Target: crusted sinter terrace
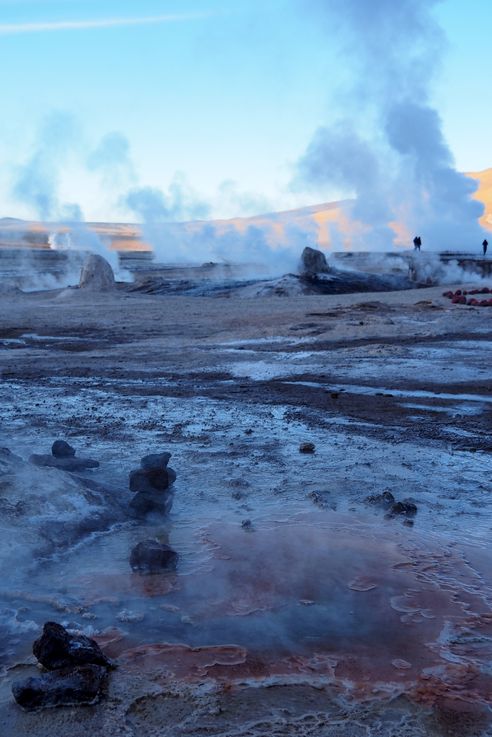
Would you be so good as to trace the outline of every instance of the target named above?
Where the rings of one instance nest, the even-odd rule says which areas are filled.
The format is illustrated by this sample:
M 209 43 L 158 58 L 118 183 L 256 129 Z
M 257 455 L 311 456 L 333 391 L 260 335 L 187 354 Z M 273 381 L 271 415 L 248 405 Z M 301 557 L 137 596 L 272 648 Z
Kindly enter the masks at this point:
M 437 288 L 370 294 L 241 298 L 148 295 L 122 287 L 24 293 L 11 291 L 0 296 L 1 445 L 0 470 L 3 569 L 10 572 L 0 585 L 1 723 L 5 735 L 102 734 L 154 737 L 166 735 L 334 735 L 473 735 L 490 733 L 490 663 L 492 638 L 490 528 L 492 330 L 486 309 L 453 303 Z M 95 640 L 115 665 L 92 706 L 23 711 L 12 699 L 12 684 L 37 672 L 31 646 L 49 620 Z M 62 696 L 56 674 L 47 675 L 49 706 Z M 63 676 L 64 699 L 80 674 Z

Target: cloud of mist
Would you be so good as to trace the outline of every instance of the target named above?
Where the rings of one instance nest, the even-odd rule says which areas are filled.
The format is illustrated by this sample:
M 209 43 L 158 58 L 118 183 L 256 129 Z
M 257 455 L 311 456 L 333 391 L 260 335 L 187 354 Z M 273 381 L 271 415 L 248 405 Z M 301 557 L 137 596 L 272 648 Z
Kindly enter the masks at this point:
M 31 156 L 23 166 L 18 167 L 13 184 L 13 195 L 16 199 L 32 208 L 40 219 L 44 221 L 54 219 L 59 215 L 60 205 L 58 197 L 59 180 L 62 167 L 74 145 L 77 138 L 77 124 L 75 118 L 67 113 L 54 112 L 45 118 L 38 132 Z
M 420 234 L 425 248 L 435 250 L 476 248 L 484 236 L 478 221 L 483 212 L 483 204 L 472 199 L 477 183 L 455 170 L 452 154 L 444 138 L 440 117 L 430 102 L 432 82 L 438 70 L 444 46 L 443 34 L 432 13 L 439 0 L 373 0 L 312 0 L 302 7 L 323 19 L 331 38 L 337 38 L 344 63 L 352 72 L 353 83 L 340 94 L 340 101 L 344 110 L 343 119 L 317 129 L 298 165 L 297 182 L 316 189 L 333 186 L 342 187 L 348 195 L 357 197 L 355 203 L 348 206 L 348 215 L 363 226 L 357 247 L 388 249 L 394 246 L 396 234 L 389 224 L 399 223 L 411 243 L 414 234 Z
M 124 205 L 139 216 L 144 223 L 156 223 L 168 221 L 176 221 L 202 219 L 206 218 L 210 212 L 210 204 L 204 199 L 200 198 L 198 194 L 191 188 L 183 174 L 177 172 L 166 191 L 155 187 L 135 187 L 128 192 L 123 199 Z
M 244 216 L 253 215 L 270 212 L 274 210 L 274 206 L 269 199 L 257 193 L 242 191 L 237 182 L 232 179 L 228 179 L 221 182 L 219 185 L 216 197 L 218 207 L 234 216 L 239 212 Z
M 91 152 L 87 158 L 86 164 L 88 169 L 101 174 L 105 185 L 112 187 L 117 187 L 122 184 L 126 184 L 136 179 L 135 167 L 131 158 L 129 142 L 126 137 L 116 130 L 103 136 L 97 145 Z
M 127 274 L 120 273 L 117 253 L 113 251 L 92 231 L 86 226 L 81 208 L 77 203 L 62 202 L 59 193 L 61 172 L 72 154 L 79 149 L 80 129 L 74 116 L 60 112 L 54 112 L 47 116 L 40 127 L 30 156 L 23 166 L 18 166 L 12 188 L 13 197 L 32 209 L 39 220 L 64 226 L 65 233 L 60 238 L 56 232 L 50 238 L 49 243 L 51 247 L 67 250 L 87 251 L 101 255 L 109 262 L 119 278 L 128 278 Z M 108 161 L 112 150 L 114 159 L 115 139 L 103 141 L 107 159 L 102 158 L 102 164 Z M 116 157 L 120 163 L 123 149 L 121 143 Z M 73 280 L 73 270 L 66 276 Z
M 123 204 L 132 211 L 143 226 L 144 240 L 151 244 L 158 260 L 170 263 L 182 262 L 195 263 L 210 261 L 256 264 L 262 273 L 276 274 L 295 269 L 300 251 L 314 240 L 311 231 L 287 227 L 281 231 L 269 224 L 259 225 L 214 224 L 200 221 L 210 216 L 212 204 L 193 190 L 184 176 L 177 174 L 166 191 L 153 187 L 137 187 L 130 190 L 123 199 Z M 222 195 L 237 203 L 243 196 L 252 206 L 253 198 L 241 191 L 233 181 L 227 181 L 219 187 L 218 196 Z

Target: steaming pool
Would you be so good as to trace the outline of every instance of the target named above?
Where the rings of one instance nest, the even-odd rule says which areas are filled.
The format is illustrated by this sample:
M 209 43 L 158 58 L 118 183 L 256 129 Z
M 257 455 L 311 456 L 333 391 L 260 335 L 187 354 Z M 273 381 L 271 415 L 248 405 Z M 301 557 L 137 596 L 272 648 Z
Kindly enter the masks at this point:
M 432 688 L 462 695 L 471 688 L 474 697 L 486 704 L 491 686 L 488 663 L 492 654 L 491 555 L 483 546 L 469 543 L 464 547 L 440 535 L 424 534 L 370 515 L 348 515 L 322 509 L 307 513 L 278 501 L 248 529 L 240 526 L 235 518 L 220 513 L 198 522 L 184 513 L 164 524 L 124 525 L 40 566 L 27 591 L 2 587 L 3 619 L 10 632 L 3 655 L 4 663 L 27 656 L 38 622 L 55 618 L 70 627 L 97 634 L 106 651 L 129 669 L 165 667 L 171 677 L 197 682 L 206 677 L 228 682 L 269 678 L 343 684 L 348 691 L 364 694 L 411 692 L 417 700 L 432 697 Z M 177 572 L 145 576 L 130 572 L 127 553 L 142 537 L 157 538 L 180 552 Z

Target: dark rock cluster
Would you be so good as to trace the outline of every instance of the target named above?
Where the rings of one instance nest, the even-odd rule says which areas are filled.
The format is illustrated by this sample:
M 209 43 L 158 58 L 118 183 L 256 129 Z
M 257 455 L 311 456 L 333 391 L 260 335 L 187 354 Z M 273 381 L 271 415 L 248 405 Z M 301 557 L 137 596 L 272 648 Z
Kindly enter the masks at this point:
M 51 454 L 32 454 L 29 459 L 30 462 L 38 466 L 47 467 L 52 467 L 65 471 L 76 472 L 99 467 L 99 462 L 93 459 L 76 457 L 76 450 L 64 440 L 57 440 L 52 444 Z
M 365 501 L 370 504 L 378 506 L 386 511 L 386 518 L 392 518 L 398 516 L 404 516 L 410 521 L 417 513 L 417 506 L 411 499 L 406 499 L 398 502 L 390 491 L 387 490 L 382 493 L 368 496 Z
M 489 307 L 492 306 L 492 298 L 487 298 L 477 299 L 475 295 L 492 295 L 492 289 L 486 287 L 481 288 L 477 288 L 469 290 L 459 289 L 454 292 L 450 290 L 443 293 L 443 296 L 449 298 L 453 304 L 461 304 L 471 306 Z
M 133 515 L 139 518 L 143 518 L 152 513 L 156 513 L 160 515 L 166 515 L 172 507 L 173 495 L 172 485 L 177 477 L 174 470 L 168 466 L 171 454 L 165 452 L 158 454 L 151 454 L 141 458 L 140 467 L 131 471 L 129 479 L 129 489 L 136 494 L 130 503 L 130 508 Z
M 47 622 L 44 626 L 42 635 L 33 643 L 33 653 L 45 671 L 38 675 L 14 682 L 12 686 L 12 692 L 17 703 L 25 709 L 30 710 L 59 706 L 90 704 L 96 703 L 104 692 L 108 671 L 114 665 L 103 653 L 95 641 L 83 635 L 70 633 L 61 625 L 55 622 Z

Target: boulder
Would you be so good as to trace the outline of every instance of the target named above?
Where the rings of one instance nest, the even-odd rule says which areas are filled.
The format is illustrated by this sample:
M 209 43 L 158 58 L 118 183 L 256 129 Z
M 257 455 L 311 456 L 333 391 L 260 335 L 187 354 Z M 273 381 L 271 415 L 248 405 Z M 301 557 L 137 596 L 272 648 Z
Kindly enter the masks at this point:
M 83 265 L 80 276 L 79 287 L 83 289 L 90 289 L 96 291 L 112 291 L 115 287 L 115 278 L 113 270 L 111 266 L 102 256 L 95 254 L 90 254 L 87 258 Z
M 168 492 L 159 494 L 143 492 L 137 492 L 128 506 L 133 516 L 141 519 L 151 514 L 156 514 L 164 516 L 170 512 L 173 502 L 173 494 Z
M 146 470 L 158 468 L 156 469 L 164 469 L 166 468 L 171 457 L 171 454 L 167 452 L 157 453 L 151 454 L 144 456 L 141 460 L 141 468 Z
M 29 461 L 35 465 L 42 467 L 53 467 L 63 471 L 76 472 L 99 467 L 99 462 L 93 459 L 70 457 L 57 457 L 53 455 L 41 454 L 33 454 L 29 457 Z
M 51 451 L 53 456 L 59 458 L 75 457 L 75 449 L 71 446 L 64 440 L 58 440 L 53 443 Z
M 169 476 L 166 468 L 152 468 L 147 470 L 141 469 L 137 469 L 130 472 L 129 481 L 129 487 L 131 492 L 160 493 L 166 490 L 169 485 Z
M 168 570 L 175 570 L 178 559 L 178 554 L 171 548 L 167 545 L 158 542 L 157 540 L 149 539 L 139 543 L 132 549 L 130 557 L 130 565 L 133 571 L 144 573 L 159 573 Z
M 329 273 L 330 271 L 325 255 L 322 251 L 308 247 L 306 247 L 303 251 L 301 258 L 301 273 L 308 274 Z
M 100 699 L 106 683 L 107 671 L 103 666 L 89 664 L 72 668 L 56 670 L 13 682 L 12 691 L 15 701 L 23 708 L 27 710 L 35 710 L 60 706 L 83 705 L 90 705 L 95 703 Z
M 300 453 L 309 454 L 315 453 L 315 444 L 311 442 L 302 442 L 299 447 L 299 451 Z
M 94 640 L 81 634 L 71 634 L 61 625 L 55 622 L 48 622 L 44 625 L 42 635 L 33 644 L 33 653 L 39 662 L 48 670 L 57 670 L 63 668 L 89 664 L 99 665 L 105 667 L 112 667 L 111 661 L 104 655 L 99 646 Z

